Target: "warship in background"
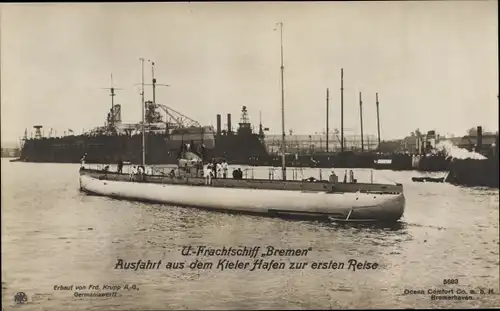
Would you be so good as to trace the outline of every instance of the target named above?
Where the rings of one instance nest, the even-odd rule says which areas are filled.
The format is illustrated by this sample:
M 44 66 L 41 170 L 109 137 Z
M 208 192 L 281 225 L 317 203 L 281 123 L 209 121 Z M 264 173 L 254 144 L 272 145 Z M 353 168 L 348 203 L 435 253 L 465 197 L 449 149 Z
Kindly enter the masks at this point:
M 123 123 L 121 119 L 121 105 L 114 103 L 115 91 L 120 89 L 115 88 L 112 81 L 110 89 L 111 102 L 111 108 L 104 126 L 97 127 L 88 132 L 76 136 L 71 129 L 61 137 L 51 137 L 53 133 L 52 128 L 46 138 L 42 133 L 42 125 L 34 125 L 35 133 L 34 137 L 28 138 L 27 129 L 21 143 L 22 147 L 19 161 L 29 162 L 79 163 L 84 154 L 87 163 L 117 163 L 121 161 L 136 164 L 141 162 L 141 153 L 142 147 L 146 149 L 147 162 L 151 164 L 177 164 L 180 153 L 186 146 L 191 151 L 205 159 L 209 159 L 213 157 L 224 157 L 228 163 L 249 164 L 254 159 L 266 159 L 268 154 L 263 142 L 264 132 L 261 123 L 259 134 L 254 133 L 248 118 L 247 108 L 243 106 L 241 119 L 238 130 L 234 133 L 231 126 L 231 115 L 228 114 L 228 129 L 222 132 L 220 115 L 217 115 L 217 131 L 211 126 L 205 126 L 168 106 L 156 103 L 155 94 L 155 87 L 162 84 L 157 84 L 154 74 L 154 63 L 152 63 L 152 73 L 153 101 L 145 101 L 145 121 L 134 124 Z M 164 119 L 157 109 L 162 109 L 165 114 Z
M 242 110 L 242 119 L 236 132 L 231 130 L 231 114 L 228 114 L 228 130 L 221 130 L 220 123 L 220 115 L 217 115 L 218 125 L 216 132 L 212 126 L 202 126 L 197 122 L 168 107 L 148 101 L 146 104 L 145 143 L 147 162 L 153 164 L 177 164 L 179 153 L 185 145 L 192 151 L 206 160 L 214 157 L 223 158 L 230 164 L 255 164 L 255 161 L 268 159 L 269 155 L 263 142 L 264 136 L 262 131 L 257 134 L 252 131 L 251 124 L 245 121 L 247 117 L 246 106 Z M 78 163 L 85 153 L 87 163 L 116 163 L 120 160 L 136 164 L 141 162 L 141 123 L 135 124 L 127 124 L 121 123 L 120 113 L 121 105 L 114 105 L 113 114 L 108 114 L 108 121 L 106 126 L 96 128 L 89 132 L 79 135 L 66 135 L 59 137 L 44 137 L 41 132 L 42 126 L 35 126 L 35 137 L 28 139 L 26 130 L 19 160 L 28 162 Z M 167 115 L 171 117 L 169 121 L 164 122 L 156 107 L 162 107 Z

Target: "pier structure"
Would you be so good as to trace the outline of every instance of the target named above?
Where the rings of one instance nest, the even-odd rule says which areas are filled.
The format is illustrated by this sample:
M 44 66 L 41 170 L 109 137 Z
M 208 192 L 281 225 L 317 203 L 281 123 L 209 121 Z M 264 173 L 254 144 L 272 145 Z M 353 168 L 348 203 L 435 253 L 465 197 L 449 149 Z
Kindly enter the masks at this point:
M 342 145 L 338 136 L 335 132 L 330 132 L 328 135 L 328 148 L 327 145 L 327 133 L 303 134 L 293 134 L 287 136 L 285 148 L 287 153 L 308 154 L 312 154 L 322 152 L 341 152 L 342 150 L 347 151 L 359 151 L 372 152 L 377 150 L 378 146 L 377 135 L 363 135 L 363 140 L 359 134 L 344 134 L 344 144 Z M 277 135 L 267 134 L 264 140 L 267 149 L 270 154 L 276 154 L 280 148 L 281 140 L 281 135 Z

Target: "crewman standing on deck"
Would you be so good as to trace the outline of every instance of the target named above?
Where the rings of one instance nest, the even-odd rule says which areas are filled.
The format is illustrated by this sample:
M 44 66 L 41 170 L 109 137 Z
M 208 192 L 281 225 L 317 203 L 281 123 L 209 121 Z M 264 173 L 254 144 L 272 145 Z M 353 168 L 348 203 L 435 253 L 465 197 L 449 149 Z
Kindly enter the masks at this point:
M 211 165 L 212 172 L 212 176 L 215 178 L 217 178 L 217 163 L 215 159 L 213 159 Z
M 223 160 L 222 165 L 223 177 L 224 179 L 227 178 L 228 166 L 227 162 L 225 161 L 227 160 Z
M 222 167 L 221 163 L 217 163 L 216 166 L 216 171 L 217 177 L 215 178 L 220 178 L 222 175 Z
M 135 176 L 137 172 L 136 170 L 136 166 L 133 166 L 132 170 L 130 172 L 130 180 L 133 181 Z
M 122 173 L 123 166 L 123 162 L 121 158 L 120 158 L 118 162 L 118 166 L 116 167 L 118 167 L 117 171 L 118 173 Z
M 329 178 L 329 182 L 332 183 L 336 183 L 338 182 L 338 178 L 334 171 L 332 170 L 331 174 Z
M 208 164 L 204 166 L 203 171 L 204 176 L 205 180 L 205 185 L 210 185 L 211 183 L 211 177 L 212 171 L 210 167 L 210 164 Z
M 85 153 L 81 159 L 80 162 L 81 160 L 81 167 L 83 168 L 85 164 L 85 161 L 87 153 Z

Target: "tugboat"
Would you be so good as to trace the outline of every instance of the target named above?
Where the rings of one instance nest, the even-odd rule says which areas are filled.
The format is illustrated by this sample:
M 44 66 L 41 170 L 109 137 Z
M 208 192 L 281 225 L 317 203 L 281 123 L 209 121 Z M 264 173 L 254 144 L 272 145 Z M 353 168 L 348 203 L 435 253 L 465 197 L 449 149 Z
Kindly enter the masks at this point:
M 233 173 L 233 178 L 221 178 L 217 175 L 213 176 L 207 168 L 202 169 L 202 158 L 186 151 L 181 153 L 178 166 L 168 174 L 151 172 L 146 175 L 144 147 L 143 150 L 141 173 L 130 175 L 106 170 L 93 170 L 81 166 L 79 175 L 80 189 L 84 192 L 118 198 L 170 204 L 230 212 L 238 212 L 271 216 L 289 216 L 309 218 L 317 218 L 333 221 L 358 222 L 395 222 L 403 216 L 405 203 L 402 184 L 388 184 L 358 183 L 352 177 L 350 183 L 339 183 L 336 175 L 332 173 L 328 181 L 311 178 L 303 180 L 287 180 L 284 148 L 282 148 L 282 180 L 262 179 L 244 179 L 241 173 Z M 283 56 L 281 59 L 281 92 L 283 141 L 281 146 L 285 146 L 284 121 Z M 141 99 L 144 104 L 144 91 Z M 279 23 L 282 32 L 283 23 Z

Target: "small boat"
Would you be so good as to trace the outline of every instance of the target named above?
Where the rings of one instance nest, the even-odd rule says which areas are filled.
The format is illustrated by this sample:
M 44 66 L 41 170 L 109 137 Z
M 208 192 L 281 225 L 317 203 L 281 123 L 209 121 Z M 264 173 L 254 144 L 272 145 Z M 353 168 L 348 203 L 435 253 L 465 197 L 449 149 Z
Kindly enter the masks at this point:
M 149 174 L 145 174 L 145 149 L 143 144 L 142 169 L 140 174 L 130 175 L 106 170 L 94 170 L 81 167 L 79 175 L 80 189 L 88 193 L 123 199 L 147 201 L 174 205 L 195 207 L 228 212 L 238 212 L 274 216 L 285 216 L 322 218 L 330 221 L 365 222 L 395 222 L 402 217 L 405 207 L 405 200 L 402 184 L 387 184 L 359 183 L 352 178 L 352 183 L 339 183 L 333 173 L 328 181 L 311 178 L 303 180 L 286 180 L 285 151 L 282 151 L 282 180 L 266 179 L 242 178 L 241 171 L 232 178 L 211 178 L 203 168 L 201 158 L 185 152 L 179 161 L 178 167 L 166 174 L 151 169 Z M 144 91 L 142 91 L 142 105 L 144 108 Z M 284 107 L 284 97 L 282 88 L 282 107 Z M 281 70 L 284 68 L 282 59 Z
M 440 183 L 444 183 L 445 179 L 445 177 L 435 178 L 437 177 L 412 177 L 412 181 L 415 182 L 429 182 Z

